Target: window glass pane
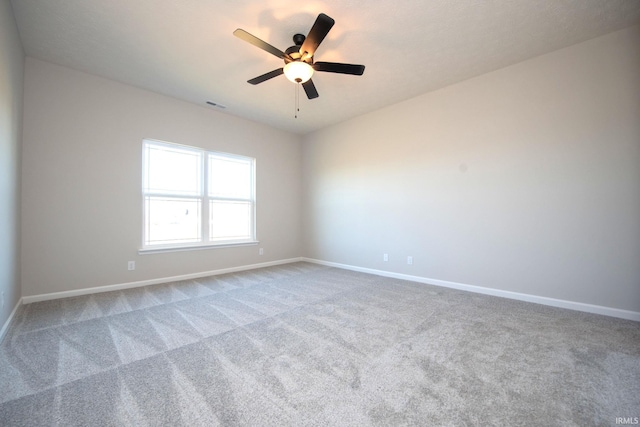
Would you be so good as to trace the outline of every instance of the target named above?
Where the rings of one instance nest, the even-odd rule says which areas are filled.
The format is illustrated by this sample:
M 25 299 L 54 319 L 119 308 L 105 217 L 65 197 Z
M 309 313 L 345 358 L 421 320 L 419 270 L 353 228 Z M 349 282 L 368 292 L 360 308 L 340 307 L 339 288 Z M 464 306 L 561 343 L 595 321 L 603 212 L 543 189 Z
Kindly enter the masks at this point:
M 197 243 L 210 244 L 253 241 L 255 237 L 255 175 L 255 159 L 241 156 L 206 151 L 196 147 L 190 147 L 150 140 L 143 140 L 143 172 L 144 230 L 143 246 L 179 247 Z
M 161 244 L 184 243 L 192 243 L 201 241 L 201 212 L 199 199 L 177 199 L 157 197 L 145 197 L 145 204 L 146 232 L 145 241 L 145 245 Z
M 210 241 L 231 240 L 244 240 L 252 238 L 252 203 L 248 202 L 211 201 L 209 206 L 210 228 Z
M 198 151 L 164 146 L 159 144 L 146 143 L 146 162 L 145 193 L 153 192 L 165 194 L 186 195 L 201 195 L 202 172 L 201 167 L 202 154 Z
M 248 160 L 221 157 L 209 155 L 209 187 L 208 191 L 210 196 L 215 197 L 221 197 L 247 199 L 251 199 L 252 195 L 252 162 Z

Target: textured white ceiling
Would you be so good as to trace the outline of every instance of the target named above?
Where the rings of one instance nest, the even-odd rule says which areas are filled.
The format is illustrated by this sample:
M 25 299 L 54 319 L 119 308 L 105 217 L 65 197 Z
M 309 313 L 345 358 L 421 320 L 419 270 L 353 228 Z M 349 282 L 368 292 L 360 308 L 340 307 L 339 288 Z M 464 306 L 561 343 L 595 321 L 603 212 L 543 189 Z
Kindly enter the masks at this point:
M 306 133 L 421 94 L 640 22 L 640 0 L 343 0 L 339 1 L 245 0 L 12 0 L 13 7 L 27 55 L 202 105 L 209 100 L 228 106 L 225 113 L 241 116 L 296 133 Z M 295 85 L 281 76 L 253 87 L 245 81 L 284 65 L 277 58 L 233 36 L 235 28 L 241 28 L 283 50 L 293 44 L 291 37 L 296 33 L 306 34 L 320 11 L 335 19 L 336 24 L 315 54 L 315 60 L 364 64 L 367 69 L 362 77 L 317 72 L 313 80 L 321 97 L 308 101 L 301 90 L 301 109 L 298 119 L 294 118 Z

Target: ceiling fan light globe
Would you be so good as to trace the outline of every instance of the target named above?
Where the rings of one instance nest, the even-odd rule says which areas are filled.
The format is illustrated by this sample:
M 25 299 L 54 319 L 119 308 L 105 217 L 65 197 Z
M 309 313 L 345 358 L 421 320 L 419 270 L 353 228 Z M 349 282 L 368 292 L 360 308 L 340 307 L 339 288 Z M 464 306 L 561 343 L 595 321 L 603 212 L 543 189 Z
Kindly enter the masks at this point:
M 312 67 L 308 64 L 304 62 L 298 61 L 292 61 L 284 66 L 284 73 L 288 80 L 295 83 L 304 83 L 311 79 L 314 71 Z

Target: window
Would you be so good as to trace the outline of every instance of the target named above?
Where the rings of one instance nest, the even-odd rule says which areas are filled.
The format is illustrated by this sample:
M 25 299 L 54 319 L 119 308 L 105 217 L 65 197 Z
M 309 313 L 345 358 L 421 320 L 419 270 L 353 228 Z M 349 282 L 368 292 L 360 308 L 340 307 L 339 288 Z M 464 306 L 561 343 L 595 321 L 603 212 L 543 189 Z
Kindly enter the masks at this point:
M 150 140 L 143 140 L 143 192 L 144 214 L 143 249 L 184 248 L 255 242 L 255 159 L 237 155 L 207 151 L 192 147 Z

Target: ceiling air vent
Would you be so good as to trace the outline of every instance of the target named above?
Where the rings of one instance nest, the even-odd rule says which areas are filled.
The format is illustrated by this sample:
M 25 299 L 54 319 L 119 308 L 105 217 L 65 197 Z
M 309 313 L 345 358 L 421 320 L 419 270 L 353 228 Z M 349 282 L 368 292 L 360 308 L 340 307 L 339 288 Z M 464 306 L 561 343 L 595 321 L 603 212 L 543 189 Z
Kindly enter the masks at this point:
M 222 105 L 223 104 L 216 103 L 212 101 L 206 101 L 206 104 L 219 108 L 224 109 L 226 109 L 226 106 Z

